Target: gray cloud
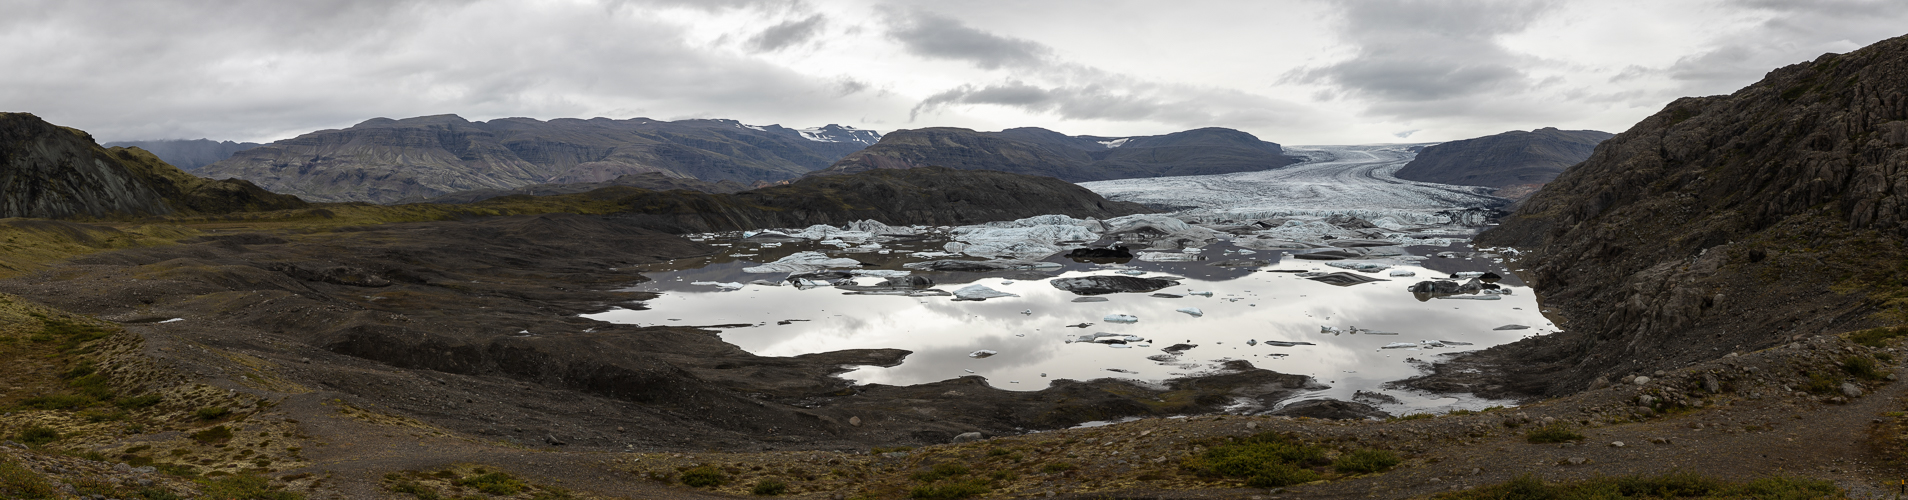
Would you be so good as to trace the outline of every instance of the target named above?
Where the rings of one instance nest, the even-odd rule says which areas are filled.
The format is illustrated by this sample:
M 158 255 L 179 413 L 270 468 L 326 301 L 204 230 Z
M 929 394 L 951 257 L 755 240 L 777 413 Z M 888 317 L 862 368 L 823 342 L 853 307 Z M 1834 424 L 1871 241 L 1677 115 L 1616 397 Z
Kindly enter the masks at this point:
M 1486 94 L 1522 90 L 1535 86 L 1524 69 L 1532 62 L 1530 58 L 1513 53 L 1495 41 L 1498 36 L 1520 32 L 1554 8 L 1551 2 L 1473 0 L 1453 2 L 1431 2 L 1408 0 L 1342 2 L 1338 30 L 1341 38 L 1358 48 L 1350 59 L 1321 66 L 1296 69 L 1285 76 L 1286 81 L 1330 85 L 1338 94 L 1384 102 L 1420 103 L 1468 98 Z M 1436 106 L 1391 106 L 1394 113 L 1435 112 Z
M 745 45 L 754 52 L 771 52 L 806 43 L 818 36 L 825 24 L 824 15 L 815 14 L 803 19 L 787 21 L 768 28 L 750 38 Z
M 914 10 L 888 11 L 887 20 L 892 23 L 887 35 L 902 45 L 909 53 L 926 58 L 957 60 L 969 62 L 983 69 L 1035 65 L 1051 56 L 1052 50 L 1045 45 L 1029 40 L 1001 36 L 968 27 L 958 20 L 937 14 Z
M 1671 66 L 1656 71 L 1683 84 L 1676 90 L 1690 94 L 1709 94 L 1728 93 L 1757 80 L 1774 68 L 1811 60 L 1824 53 L 1848 51 L 1904 33 L 1902 18 L 1908 18 L 1908 3 L 1895 0 L 1735 0 L 1727 3 L 1731 7 L 1766 13 L 1770 17 L 1758 25 L 1722 37 L 1709 49 L 1680 58 Z
M 938 112 L 950 106 L 967 105 L 988 105 L 1008 107 L 1039 114 L 1049 114 L 1072 120 L 1151 121 L 1192 128 L 1209 126 L 1256 127 L 1298 123 L 1310 117 L 1310 113 L 1299 106 L 1265 97 L 1232 90 L 1126 81 L 1116 76 L 1108 76 L 1113 84 L 1062 85 L 1045 87 L 1014 80 L 993 84 L 960 86 L 929 97 L 916 105 L 910 113 L 911 120 L 924 113 Z

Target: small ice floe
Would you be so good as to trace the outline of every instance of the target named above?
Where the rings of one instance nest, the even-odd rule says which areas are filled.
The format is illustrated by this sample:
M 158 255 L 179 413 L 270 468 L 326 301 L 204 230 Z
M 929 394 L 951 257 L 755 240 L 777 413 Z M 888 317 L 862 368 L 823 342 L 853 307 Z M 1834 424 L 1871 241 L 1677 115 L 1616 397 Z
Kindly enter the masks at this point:
M 745 285 L 735 282 L 722 282 L 700 281 L 698 282 L 692 282 L 691 285 L 706 286 L 714 286 L 723 290 L 734 290 L 743 288 Z
M 1138 372 L 1130 370 L 1114 368 L 1107 368 L 1106 371 L 1128 374 L 1137 374 Z
M 1045 378 L 1048 376 L 1046 372 L 1045 374 L 1044 372 L 1039 374 L 1040 377 Z
M 1531 327 L 1524 325 L 1509 324 L 1498 327 L 1492 329 L 1498 331 L 1519 330 L 1528 329 Z
M 1176 312 L 1184 313 L 1195 317 L 1199 317 L 1203 316 L 1203 311 L 1198 308 L 1194 307 L 1188 307 L 1186 308 L 1182 308 L 1176 309 Z
M 825 253 L 816 251 L 806 251 L 795 253 L 771 263 L 742 269 L 744 273 L 758 274 L 777 273 L 808 273 L 830 268 L 847 268 L 858 267 L 862 264 L 854 259 L 842 258 L 830 258 Z
M 1188 295 L 1202 296 L 1209 297 L 1213 296 L 1213 292 L 1207 291 L 1189 291 Z
M 1103 321 L 1111 323 L 1136 323 L 1140 320 L 1136 316 L 1123 314 L 1114 314 L 1103 317 Z
M 1094 323 L 1078 323 L 1080 324 L 1066 325 L 1066 327 L 1075 328 L 1086 328 L 1092 325 Z
M 1241 249 L 1236 252 L 1241 255 L 1246 255 L 1255 254 L 1256 252 L 1252 250 L 1245 249 Z
M 1479 271 L 1468 271 L 1464 272 L 1459 272 L 1451 274 L 1451 279 L 1464 279 L 1481 277 L 1487 273 Z
M 1194 253 L 1172 252 L 1139 252 L 1136 257 L 1138 260 L 1148 262 L 1186 262 L 1198 260 L 1200 256 Z
M 1078 297 L 1071 300 L 1071 302 L 1079 303 L 1094 302 L 1106 302 L 1110 300 L 1105 297 Z
M 1317 345 L 1309 342 L 1277 341 L 1269 340 L 1263 342 L 1263 344 L 1272 347 L 1287 347 L 1300 346 Z
M 1010 285 L 1015 283 L 1015 281 L 1011 280 L 1002 280 L 1001 283 L 1003 286 L 1006 285 Z
M 1146 274 L 1146 271 L 1136 270 L 1122 270 L 1118 271 L 1115 271 L 1116 274 L 1120 274 L 1132 276 L 1137 276 L 1141 275 Z
M 1344 333 L 1336 327 L 1332 326 L 1321 326 L 1320 331 L 1321 334 L 1339 334 Z
M 1494 294 L 1489 294 L 1485 295 L 1461 295 L 1439 296 L 1434 298 L 1441 299 L 1474 300 L 1501 300 L 1501 296 Z
M 1031 315 L 1032 311 L 1029 309 L 1020 312 L 1020 314 L 1027 315 Z
M 185 321 L 185 318 L 173 318 L 157 322 L 161 324 L 167 323 L 171 323 Z
M 1415 277 L 1415 272 L 1407 270 L 1392 270 L 1389 274 L 1389 276 L 1396 277 Z
M 730 254 L 729 257 L 747 257 L 759 255 L 752 253 L 737 253 L 735 254 Z
M 1018 295 L 999 291 L 979 284 L 975 284 L 955 290 L 953 294 L 956 300 L 978 301 L 992 298 L 1011 297 L 1019 297 Z
M 1250 339 L 1245 343 L 1249 346 L 1255 346 L 1259 343 L 1254 339 Z
M 1349 269 L 1362 272 L 1375 272 L 1385 270 L 1391 266 L 1381 264 L 1357 262 L 1325 262 L 1325 265 L 1338 268 Z
M 971 373 L 977 373 L 973 370 L 969 369 L 965 369 L 963 370 L 967 373 L 973 374 Z
M 1445 345 L 1454 345 L 1452 346 L 1461 345 L 1474 345 L 1474 343 L 1443 340 L 1436 341 Z
M 1112 344 L 1108 347 L 1115 348 L 1131 348 L 1132 346 L 1124 344 Z
M 912 275 L 911 271 L 899 270 L 860 270 L 858 269 L 849 271 L 851 275 L 858 276 L 865 276 L 886 278 L 897 277 L 908 277 Z
M 1409 348 L 1414 349 L 1421 346 L 1417 343 L 1411 342 L 1394 342 L 1381 347 L 1381 349 L 1400 349 Z
M 984 349 L 971 352 L 967 357 L 978 359 L 990 357 L 999 353 L 997 351 Z

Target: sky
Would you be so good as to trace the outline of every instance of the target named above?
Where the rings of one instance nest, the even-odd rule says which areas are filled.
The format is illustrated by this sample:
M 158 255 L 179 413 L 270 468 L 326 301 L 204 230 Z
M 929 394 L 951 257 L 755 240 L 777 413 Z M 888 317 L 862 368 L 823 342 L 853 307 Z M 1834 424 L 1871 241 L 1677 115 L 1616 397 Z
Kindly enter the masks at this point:
M 992 130 L 1033 125 L 1075 135 L 1152 135 L 1202 127 L 1231 127 L 1283 145 L 1439 142 L 1542 127 L 1620 132 L 1679 97 L 1731 93 L 1779 67 L 1908 34 L 1908 2 L 1897 0 L 1520 0 L 1239 0 L 1233 1 L 781 0 L 230 0 L 0 1 L 0 111 L 31 112 L 55 123 L 87 130 L 101 141 L 192 138 L 265 142 L 381 118 L 455 114 L 468 118 L 720 118 L 801 128 L 833 123 L 881 131 L 940 126 Z

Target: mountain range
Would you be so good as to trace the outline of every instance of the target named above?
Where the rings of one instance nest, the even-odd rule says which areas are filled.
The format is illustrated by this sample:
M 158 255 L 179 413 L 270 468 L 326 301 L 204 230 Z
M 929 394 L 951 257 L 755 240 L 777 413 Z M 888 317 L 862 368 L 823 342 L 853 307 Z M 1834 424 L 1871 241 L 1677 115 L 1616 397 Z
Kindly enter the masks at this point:
M 1271 169 L 1295 163 L 1300 160 L 1284 155 L 1281 146 L 1241 131 L 1222 128 L 1203 128 L 1162 135 L 1126 137 L 1070 136 L 1042 128 L 1014 128 L 993 133 L 960 128 L 940 127 L 891 131 L 876 144 L 847 156 L 824 170 L 809 175 L 834 175 L 872 170 L 936 166 L 967 170 L 990 170 L 1053 177 L 1072 182 L 1144 177 L 1216 174 Z
M 345 129 L 322 130 L 243 151 L 202 169 L 202 175 L 244 178 L 273 191 L 325 202 L 361 201 L 383 203 L 422 199 L 473 189 L 510 189 L 536 184 L 606 182 L 627 174 L 654 172 L 671 177 L 750 184 L 788 180 L 822 168 L 880 138 L 876 132 L 835 125 L 810 129 L 747 125 L 733 120 L 554 119 L 507 118 L 473 122 L 451 114 L 398 120 L 375 118 Z
M 205 139 L 193 140 L 163 140 L 119 141 L 103 143 L 104 147 L 136 147 L 149 152 L 170 165 L 189 172 L 225 159 L 238 152 L 262 146 L 258 143 L 225 141 L 214 141 Z
M 209 180 L 181 171 L 140 148 L 102 148 L 87 132 L 55 125 L 29 113 L 0 113 L 0 206 L 0 217 L 66 218 L 188 214 L 205 214 L 297 208 L 307 205 L 296 197 L 274 194 L 243 180 Z
M 1567 167 L 1581 162 L 1591 156 L 1598 144 L 1610 138 L 1614 134 L 1592 130 L 1564 130 L 1548 127 L 1530 131 L 1511 131 L 1488 136 L 1447 142 L 1424 147 L 1414 159 L 1393 175 L 1401 179 L 1448 184 L 1481 186 L 1497 188 L 1499 196 L 1516 199 L 1526 195 L 1553 179 Z

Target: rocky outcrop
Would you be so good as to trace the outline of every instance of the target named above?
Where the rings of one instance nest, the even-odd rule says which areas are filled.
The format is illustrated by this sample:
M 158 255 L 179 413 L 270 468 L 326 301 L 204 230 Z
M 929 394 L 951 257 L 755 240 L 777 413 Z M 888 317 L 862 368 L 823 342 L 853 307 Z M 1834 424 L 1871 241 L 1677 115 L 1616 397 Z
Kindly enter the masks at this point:
M 28 113 L 0 113 L 0 196 L 0 217 L 64 218 L 223 213 L 304 207 L 305 203 L 295 197 L 273 194 L 242 180 L 215 181 L 186 174 L 140 148 L 102 148 L 85 132 L 52 124 Z
M 260 143 L 224 141 L 213 141 L 206 139 L 194 140 L 157 140 L 108 142 L 103 145 L 107 147 L 117 147 L 140 148 L 153 154 L 165 162 L 178 168 L 189 172 L 228 158 L 237 152 L 259 147 Z
M 577 195 L 609 200 L 630 208 L 617 216 L 640 220 L 645 227 L 677 233 L 753 229 L 769 227 L 806 227 L 817 224 L 843 225 L 863 220 L 875 220 L 891 225 L 966 225 L 1052 214 L 1103 219 L 1151 211 L 1135 203 L 1110 201 L 1082 187 L 1053 178 L 988 171 L 972 171 L 929 167 L 899 170 L 885 169 L 846 175 L 805 178 L 790 184 L 731 194 L 713 194 L 678 191 L 660 192 L 618 187 Z
M 1479 355 L 1508 365 L 1497 389 L 1528 394 L 1561 394 L 1589 387 L 1593 380 L 1663 369 L 1812 336 L 1907 320 L 1908 287 L 1899 276 L 1908 229 L 1908 112 L 1908 37 L 1898 37 L 1846 54 L 1834 54 L 1772 71 L 1761 81 L 1729 95 L 1680 99 L 1598 147 L 1593 157 L 1561 174 L 1497 227 L 1478 236 L 1478 244 L 1522 248 L 1525 277 L 1563 317 L 1564 332 L 1513 343 Z
M 542 121 L 523 117 L 471 122 L 452 114 L 396 120 L 375 118 L 346 129 L 317 131 L 242 152 L 203 169 L 207 174 L 247 179 L 274 191 L 327 202 L 362 201 L 381 203 L 426 199 L 455 192 L 482 189 L 508 190 L 529 185 L 606 182 L 629 174 L 656 173 L 711 182 L 731 181 L 745 184 L 791 179 L 826 166 L 863 147 L 871 132 L 841 128 L 798 130 L 777 126 L 752 126 L 731 120 L 565 119 Z
M 609 187 L 630 187 L 655 191 L 686 190 L 710 193 L 731 193 L 747 190 L 748 186 L 732 181 L 708 182 L 690 178 L 673 177 L 659 172 L 647 172 L 636 174 L 627 174 L 605 182 L 558 184 L 538 184 L 509 189 L 482 189 L 456 192 L 436 197 L 413 201 L 425 203 L 454 204 L 473 203 L 497 197 L 518 195 L 533 196 L 544 196 L 582 193 Z
M 1511 131 L 1489 136 L 1443 143 L 1424 147 L 1412 161 L 1393 174 L 1402 179 L 1449 184 L 1483 186 L 1526 193 L 1532 192 L 1518 187 L 1544 184 L 1552 180 L 1567 167 L 1581 162 L 1590 156 L 1598 144 L 1612 137 L 1610 133 L 1592 130 L 1562 130 L 1547 127 L 1527 132 Z
M 1053 177 L 1073 182 L 1143 177 L 1199 175 L 1262 170 L 1293 164 L 1298 160 L 1284 155 L 1280 146 L 1234 129 L 1205 128 L 1164 135 L 1117 138 L 1090 136 L 1069 136 L 1041 128 L 1016 128 L 993 133 L 946 127 L 892 131 L 873 146 L 850 155 L 826 169 L 809 175 L 814 176 L 834 175 L 880 169 L 901 169 L 931 166 L 968 170 L 990 170 Z

